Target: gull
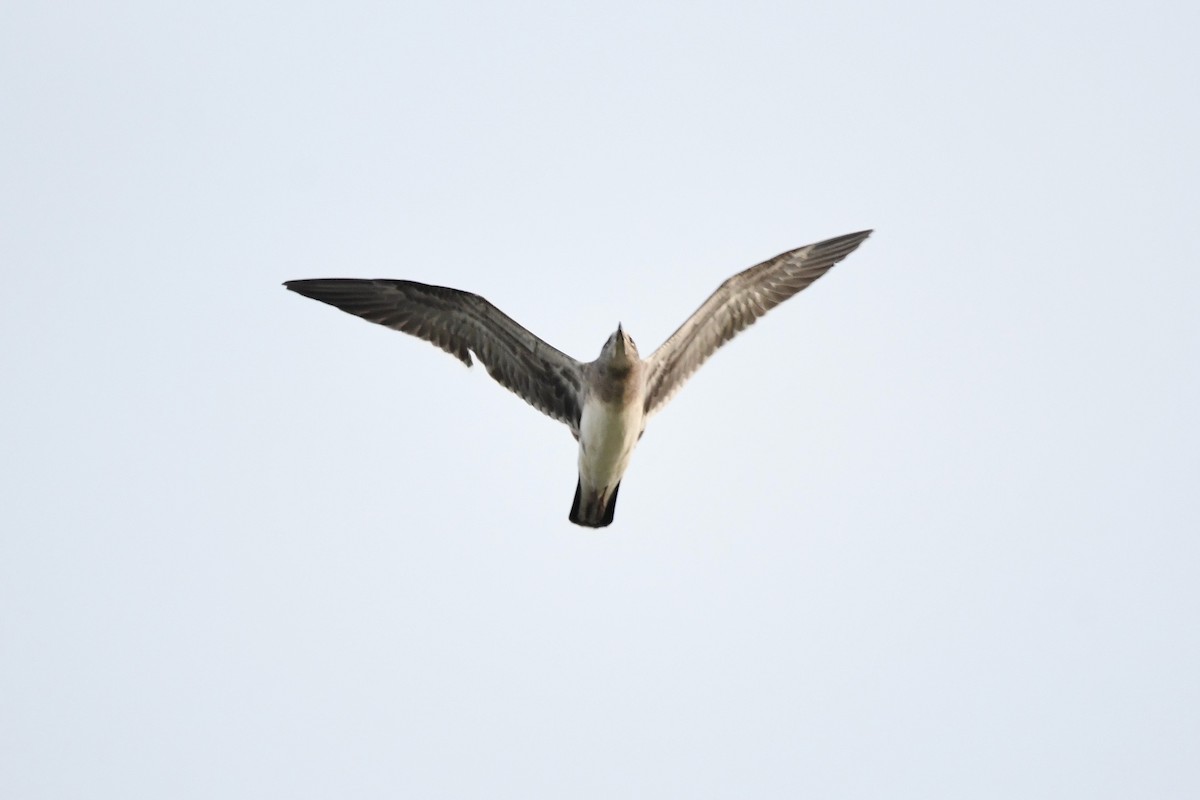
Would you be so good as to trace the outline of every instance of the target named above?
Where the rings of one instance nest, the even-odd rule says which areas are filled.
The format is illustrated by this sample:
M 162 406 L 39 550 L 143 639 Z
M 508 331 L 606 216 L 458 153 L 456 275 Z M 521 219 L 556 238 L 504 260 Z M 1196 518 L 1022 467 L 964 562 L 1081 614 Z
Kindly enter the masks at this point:
M 620 482 L 648 420 L 676 394 L 688 378 L 720 347 L 767 312 L 804 289 L 856 249 L 872 232 L 868 230 L 844 235 L 788 251 L 728 278 L 648 359 L 640 359 L 636 345 L 620 324 L 605 342 L 598 358 L 588 363 L 577 361 L 531 333 L 481 296 L 456 289 L 394 279 L 311 279 L 286 281 L 285 288 L 360 317 L 428 341 L 471 366 L 473 351 L 492 378 L 546 415 L 567 425 L 578 444 L 578 480 L 568 520 L 583 527 L 602 528 L 612 524 Z

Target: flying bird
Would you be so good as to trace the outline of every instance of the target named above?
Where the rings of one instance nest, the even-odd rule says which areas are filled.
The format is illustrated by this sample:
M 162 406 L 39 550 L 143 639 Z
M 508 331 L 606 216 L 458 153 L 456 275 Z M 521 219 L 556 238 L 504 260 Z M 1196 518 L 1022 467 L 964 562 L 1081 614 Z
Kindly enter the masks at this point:
M 573 359 L 534 335 L 480 296 L 455 289 L 393 279 L 319 279 L 286 281 L 284 287 L 365 319 L 423 339 L 452 354 L 469 367 L 473 351 L 492 378 L 543 413 L 567 425 L 579 445 L 577 487 L 568 520 L 584 527 L 601 528 L 612 524 L 621 479 L 647 423 L 717 349 L 777 305 L 799 293 L 853 251 L 872 233 L 869 229 L 790 250 L 728 278 L 648 359 L 642 359 L 633 340 L 620 325 L 607 339 L 596 361 L 585 363 Z

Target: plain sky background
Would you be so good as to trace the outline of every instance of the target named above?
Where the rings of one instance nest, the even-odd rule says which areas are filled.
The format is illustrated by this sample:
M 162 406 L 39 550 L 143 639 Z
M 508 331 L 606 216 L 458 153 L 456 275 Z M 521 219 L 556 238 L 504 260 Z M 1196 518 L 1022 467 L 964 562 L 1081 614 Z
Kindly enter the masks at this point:
M 1194 2 L 857 3 L 8 2 L 0 6 L 0 366 L 0 795 L 6 798 L 789 797 L 850 798 L 1193 798 L 1200 795 L 1200 314 L 1199 8 Z M 567 430 L 433 347 L 284 291 L 283 279 L 330 276 L 407 278 L 474 290 L 568 354 L 590 361 L 619 320 L 649 353 L 728 275 L 791 247 L 871 226 L 877 232 L 856 254 L 718 353 L 649 427 L 623 484 L 615 526 L 598 533 L 568 524 L 577 450 Z

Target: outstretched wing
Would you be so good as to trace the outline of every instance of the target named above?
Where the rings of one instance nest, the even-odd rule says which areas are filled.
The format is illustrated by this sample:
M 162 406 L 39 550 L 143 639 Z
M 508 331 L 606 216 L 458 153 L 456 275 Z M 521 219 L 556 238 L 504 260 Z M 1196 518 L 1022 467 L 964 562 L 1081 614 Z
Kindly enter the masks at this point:
M 647 416 L 662 408 L 692 374 L 721 346 L 773 308 L 804 289 L 857 248 L 872 232 L 868 230 L 838 237 L 789 251 L 737 274 L 726 280 L 648 360 L 645 409 Z
M 581 364 L 535 336 L 482 297 L 454 289 L 401 280 L 317 279 L 285 281 L 287 289 L 376 323 L 424 339 L 458 358 L 470 367 L 472 350 L 494 379 L 543 413 L 568 425 L 577 437 L 579 427 L 582 378 Z

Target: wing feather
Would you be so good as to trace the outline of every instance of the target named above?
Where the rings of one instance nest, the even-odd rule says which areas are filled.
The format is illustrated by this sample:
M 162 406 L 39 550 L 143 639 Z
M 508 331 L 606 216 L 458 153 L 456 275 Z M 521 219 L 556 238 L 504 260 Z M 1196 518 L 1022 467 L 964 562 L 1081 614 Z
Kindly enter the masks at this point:
M 401 280 L 317 279 L 288 281 L 284 284 L 289 290 L 333 306 L 367 320 L 424 339 L 471 366 L 473 351 L 492 378 L 542 412 L 568 425 L 577 437 L 581 410 L 582 365 L 531 333 L 480 296 L 454 289 Z
M 737 274 L 726 280 L 648 360 L 645 411 L 647 416 L 661 409 L 686 381 L 716 350 L 773 308 L 803 290 L 856 249 L 872 232 L 868 230 L 834 238 L 786 252 Z

